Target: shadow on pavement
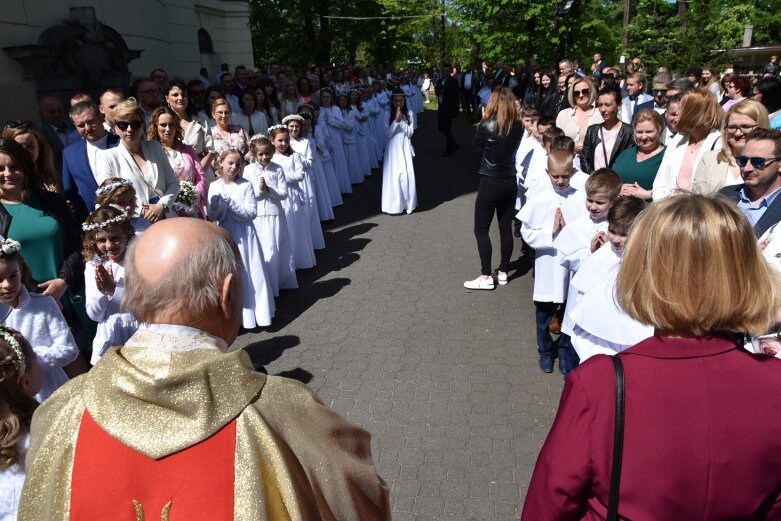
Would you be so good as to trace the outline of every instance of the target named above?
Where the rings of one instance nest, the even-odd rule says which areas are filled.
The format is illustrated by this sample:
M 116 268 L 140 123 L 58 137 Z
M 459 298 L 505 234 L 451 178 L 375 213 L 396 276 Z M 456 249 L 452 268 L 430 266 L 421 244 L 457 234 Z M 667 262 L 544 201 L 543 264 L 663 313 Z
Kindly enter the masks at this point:
M 344 287 L 350 284 L 352 280 L 345 278 L 337 278 L 314 282 L 304 282 L 300 276 L 299 281 L 299 288 L 291 290 L 283 290 L 276 302 L 277 311 L 270 326 L 261 329 L 267 332 L 273 333 L 281 330 L 301 315 L 319 300 L 333 297 Z
M 307 384 L 313 379 L 313 375 L 308 371 L 299 367 L 292 370 L 285 371 L 275 374 L 278 376 L 297 380 L 302 383 Z
M 285 335 L 258 341 L 249 344 L 243 348 L 249 355 L 254 367 L 258 369 L 272 362 L 280 357 L 285 350 L 292 348 L 300 344 L 300 337 L 292 335 Z

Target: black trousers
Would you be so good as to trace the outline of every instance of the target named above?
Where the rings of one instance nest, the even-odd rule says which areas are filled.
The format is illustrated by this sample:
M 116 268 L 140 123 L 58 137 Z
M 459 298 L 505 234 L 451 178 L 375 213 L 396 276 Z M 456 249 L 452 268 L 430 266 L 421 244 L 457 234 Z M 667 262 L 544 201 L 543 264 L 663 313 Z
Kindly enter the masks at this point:
M 438 130 L 446 137 L 446 151 L 452 151 L 458 148 L 458 145 L 452 135 L 451 126 L 452 128 L 452 121 L 456 114 L 451 109 L 441 108 L 438 111 Z
M 475 201 L 474 232 L 476 238 L 481 265 L 481 275 L 488 275 L 492 273 L 491 267 L 492 247 L 489 235 L 490 226 L 495 213 L 498 221 L 500 238 L 500 259 L 499 270 L 504 272 L 508 271 L 513 248 L 513 236 L 511 226 L 513 216 L 515 212 L 515 201 L 517 193 L 517 182 L 515 176 L 504 178 L 481 176 L 477 196 Z

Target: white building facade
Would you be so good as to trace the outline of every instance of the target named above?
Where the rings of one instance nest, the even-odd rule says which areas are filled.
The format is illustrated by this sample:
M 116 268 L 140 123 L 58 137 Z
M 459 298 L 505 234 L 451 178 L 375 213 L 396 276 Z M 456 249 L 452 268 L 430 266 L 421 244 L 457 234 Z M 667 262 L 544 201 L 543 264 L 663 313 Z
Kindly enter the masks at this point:
M 237 65 L 254 66 L 252 44 L 249 25 L 250 6 L 248 1 L 193 0 L 2 0 L 3 8 L 0 12 L 0 122 L 12 119 L 37 119 L 37 100 L 46 95 L 58 96 L 66 106 L 69 95 L 77 91 L 84 91 L 94 96 L 105 88 L 112 87 L 125 91 L 134 78 L 147 77 L 154 68 L 164 68 L 170 77 L 180 77 L 186 80 L 197 77 L 202 66 L 208 68 L 211 79 L 218 72 L 221 63 L 227 63 L 231 69 Z

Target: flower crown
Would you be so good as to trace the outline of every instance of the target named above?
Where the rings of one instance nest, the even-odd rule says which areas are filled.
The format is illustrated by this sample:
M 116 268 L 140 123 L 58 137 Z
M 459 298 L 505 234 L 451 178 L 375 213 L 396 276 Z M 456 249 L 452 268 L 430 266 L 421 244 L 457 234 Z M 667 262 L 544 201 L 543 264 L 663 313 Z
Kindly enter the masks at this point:
M 304 122 L 304 118 L 297 114 L 291 114 L 282 119 L 282 124 L 285 125 L 291 121 L 296 121 L 300 123 Z
M 114 224 L 119 224 L 126 220 L 128 216 L 124 211 L 118 215 L 114 217 L 101 222 L 85 223 L 82 226 L 83 231 L 92 231 L 98 229 L 102 229 Z
M 269 139 L 267 134 L 260 133 L 256 133 L 258 134 L 254 134 L 250 139 L 251 144 L 252 143 L 261 139 Z
M 13 330 L 10 329 L 0 324 L 0 338 L 8 343 L 14 352 L 19 362 L 18 371 L 21 378 L 26 372 L 26 359 L 24 351 L 17 339 L 13 335 Z
M 308 109 L 312 111 L 316 110 L 315 109 L 314 105 L 310 103 L 298 103 L 297 109 L 300 113 L 301 109 Z
M 132 187 L 132 182 L 126 179 L 122 179 L 99 188 L 95 191 L 96 196 L 101 196 L 115 189 L 123 187 Z
M 288 129 L 286 125 L 284 124 L 276 124 L 278 125 L 274 125 L 268 128 L 269 133 L 270 133 L 274 130 L 283 130 L 287 131 Z
M 11 255 L 20 251 L 21 247 L 20 243 L 12 239 L 5 239 L 0 242 L 0 257 Z

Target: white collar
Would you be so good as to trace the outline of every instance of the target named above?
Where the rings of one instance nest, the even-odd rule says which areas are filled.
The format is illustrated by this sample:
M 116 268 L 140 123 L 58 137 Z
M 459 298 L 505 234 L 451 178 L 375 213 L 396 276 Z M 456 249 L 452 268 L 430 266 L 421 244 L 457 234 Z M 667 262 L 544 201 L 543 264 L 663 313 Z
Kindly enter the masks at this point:
M 227 351 L 228 345 L 226 341 L 202 330 L 192 327 L 173 324 L 154 324 L 142 323 L 137 331 L 127 342 L 124 346 L 129 347 L 143 348 L 166 352 L 185 352 L 197 349 L 206 349 L 215 348 L 223 351 Z

